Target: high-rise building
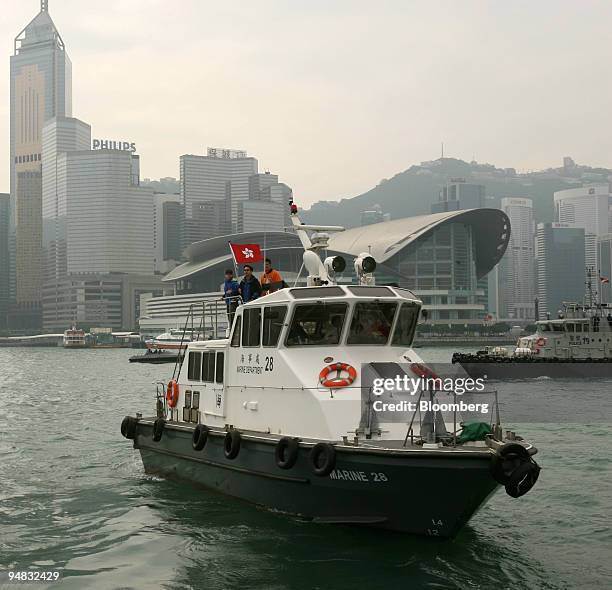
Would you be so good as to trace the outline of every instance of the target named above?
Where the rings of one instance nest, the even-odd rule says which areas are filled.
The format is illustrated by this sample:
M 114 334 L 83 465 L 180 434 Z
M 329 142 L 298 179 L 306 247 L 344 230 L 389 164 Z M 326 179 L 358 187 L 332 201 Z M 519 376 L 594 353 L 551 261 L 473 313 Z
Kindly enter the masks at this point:
M 597 288 L 601 293 L 601 301 L 604 303 L 612 304 L 612 232 L 599 238 L 598 242 L 599 258 L 600 264 Z
M 438 213 L 459 210 L 482 208 L 485 207 L 485 186 L 480 184 L 468 183 L 464 178 L 453 178 L 441 189 L 439 197 L 439 201 L 431 206 L 431 213 Z
M 533 206 L 531 199 L 521 198 L 502 198 L 501 203 L 501 209 L 509 216 L 511 227 L 510 242 L 503 258 L 499 265 L 498 280 L 498 289 L 499 307 L 497 311 L 499 318 L 528 319 L 534 319 L 535 279 L 534 223 Z
M 61 117 L 53 117 L 42 130 L 42 271 L 43 283 L 67 275 L 67 233 L 68 211 L 65 191 L 66 179 L 61 175 L 66 172 L 58 165 L 58 158 L 64 153 L 91 149 L 91 129 L 89 125 L 75 118 Z
M 553 318 L 561 308 L 563 302 L 583 302 L 585 292 L 585 232 L 583 228 L 561 223 L 538 223 L 536 233 L 536 255 L 537 293 L 539 301 L 539 312 L 542 320 L 542 314 L 550 313 Z
M 155 192 L 154 197 L 154 236 L 155 272 L 167 273 L 179 263 L 182 257 L 182 226 L 183 218 L 180 200 L 180 194 Z
M 139 187 L 139 157 L 131 151 L 116 149 L 89 150 L 90 127 L 74 118 L 55 117 L 44 127 L 42 156 L 45 253 L 43 300 L 43 326 L 45 330 L 61 330 L 75 321 L 85 325 L 98 325 L 102 322 L 111 327 L 131 328 L 134 311 L 124 312 L 127 297 L 139 304 L 141 293 L 160 283 L 160 277 L 154 277 L 154 200 L 152 188 Z M 138 290 L 138 298 L 128 294 Z
M 10 195 L 6 193 L 0 193 L 0 332 L 6 329 L 7 314 L 8 310 L 10 293 L 9 270 L 10 257 L 9 256 L 9 239 L 10 217 Z
M 247 156 L 246 151 L 212 148 L 208 148 L 206 156 L 186 155 L 180 156 L 180 191 L 185 221 L 183 233 L 183 246 L 207 238 L 229 233 L 238 226 L 238 204 L 249 199 L 249 178 L 258 172 L 258 164 L 255 158 Z M 203 217 L 207 217 L 210 210 L 214 212 L 214 224 L 202 225 Z
M 268 171 L 264 173 L 258 173 L 249 177 L 249 199 L 258 199 L 262 191 L 267 188 L 278 183 L 278 175 L 272 174 Z
M 9 320 L 15 329 L 34 330 L 40 328 L 41 316 L 42 278 L 41 265 L 42 229 L 41 190 L 42 129 L 46 121 L 54 116 L 71 116 L 71 63 L 66 51 L 65 45 L 48 12 L 47 0 L 41 0 L 41 9 L 38 15 L 18 34 L 14 41 L 14 53 L 10 59 L 10 188 L 12 203 L 11 219 L 12 225 L 12 263 L 11 268 L 14 304 L 11 309 Z
M 282 231 L 285 224 L 285 211 L 288 207 L 283 208 L 277 202 L 257 200 L 250 200 L 240 203 L 239 210 L 237 233 L 250 232 L 275 232 Z
M 602 236 L 610 232 L 610 201 L 611 197 L 609 185 L 605 184 L 589 185 L 583 187 L 554 192 L 555 215 L 558 222 L 574 224 L 578 227 L 584 228 L 586 233 Z

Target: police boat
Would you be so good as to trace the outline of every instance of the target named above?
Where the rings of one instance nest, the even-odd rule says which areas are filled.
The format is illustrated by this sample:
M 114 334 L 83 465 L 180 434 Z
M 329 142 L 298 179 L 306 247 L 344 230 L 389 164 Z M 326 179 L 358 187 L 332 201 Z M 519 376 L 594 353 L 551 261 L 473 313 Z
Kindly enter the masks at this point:
M 366 525 L 421 535 L 453 537 L 501 485 L 515 499 L 533 488 L 540 470 L 533 458 L 535 447 L 510 431 L 503 435 L 498 410 L 493 404 L 487 421 L 471 408 L 484 393 L 463 394 L 442 390 L 441 380 L 411 347 L 422 303 L 409 289 L 374 284 L 375 260 L 365 252 L 354 260 L 357 284 L 339 284 L 336 277 L 347 265 L 341 256 L 322 258 L 330 233 L 344 228 L 301 224 L 295 204 L 291 203 L 291 221 L 304 247 L 304 265 L 308 272 L 306 286 L 281 289 L 239 307 L 229 333 L 223 338 L 190 342 L 169 383 L 158 386 L 155 410 L 124 417 L 120 430 L 140 453 L 146 472 L 208 488 L 260 506 L 319 522 Z M 397 386 L 408 380 L 420 386 L 409 391 Z M 381 393 L 377 385 L 393 385 Z

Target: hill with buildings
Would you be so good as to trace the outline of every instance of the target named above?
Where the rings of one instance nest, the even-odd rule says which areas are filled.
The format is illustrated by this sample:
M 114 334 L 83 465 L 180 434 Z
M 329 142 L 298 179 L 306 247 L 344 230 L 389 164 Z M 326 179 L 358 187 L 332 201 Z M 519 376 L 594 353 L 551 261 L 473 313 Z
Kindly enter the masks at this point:
M 437 203 L 442 188 L 451 180 L 460 178 L 469 183 L 483 184 L 485 188 L 486 206 L 498 208 L 503 197 L 527 197 L 533 200 L 536 222 L 553 221 L 553 192 L 560 190 L 581 186 L 586 183 L 608 183 L 612 170 L 579 165 L 567 156 L 562 167 L 527 173 L 518 173 L 512 168 L 501 169 L 490 164 L 470 163 L 452 158 L 443 158 L 414 165 L 389 179 L 384 179 L 375 187 L 363 194 L 338 201 L 319 201 L 303 214 L 306 222 L 322 224 L 342 224 L 347 227 L 354 227 L 362 224 L 362 213 L 373 210 L 392 219 L 431 213 L 431 204 Z

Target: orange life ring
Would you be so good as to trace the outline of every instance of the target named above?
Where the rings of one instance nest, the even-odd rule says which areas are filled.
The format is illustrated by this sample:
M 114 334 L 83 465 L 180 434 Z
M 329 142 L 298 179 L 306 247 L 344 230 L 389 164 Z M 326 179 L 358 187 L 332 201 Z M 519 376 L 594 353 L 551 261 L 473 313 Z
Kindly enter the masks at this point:
M 539 337 L 536 341 L 536 346 L 540 347 L 545 345 L 547 341 L 546 338 L 542 337 Z
M 179 394 L 179 387 L 177 381 L 173 379 L 173 380 L 169 381 L 166 392 L 166 399 L 170 408 L 174 408 L 178 404 Z
M 323 368 L 319 375 L 319 380 L 324 387 L 331 388 L 349 387 L 355 380 L 357 376 L 357 372 L 355 368 L 346 363 L 341 363 L 333 363 Z M 333 371 L 338 372 L 335 378 L 328 379 L 329 374 Z M 340 375 L 341 371 L 348 372 L 348 378 L 341 378 Z

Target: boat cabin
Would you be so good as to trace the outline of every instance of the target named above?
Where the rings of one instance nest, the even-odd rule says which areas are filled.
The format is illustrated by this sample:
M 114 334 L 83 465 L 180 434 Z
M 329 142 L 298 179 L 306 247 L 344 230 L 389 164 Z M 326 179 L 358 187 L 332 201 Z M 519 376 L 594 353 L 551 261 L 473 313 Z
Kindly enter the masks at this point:
M 336 285 L 332 286 L 286 288 L 238 307 L 228 339 L 190 342 L 178 376 L 179 400 L 175 408 L 170 410 L 169 420 L 206 423 L 211 426 L 237 425 L 243 428 L 279 434 L 299 435 L 307 432 L 312 436 L 337 438 L 354 432 L 359 420 L 360 403 L 353 403 L 349 412 L 347 405 L 335 403 L 331 415 L 328 411 L 329 401 L 334 399 L 360 401 L 362 367 L 373 362 L 420 362 L 411 350 L 421 306 L 420 300 L 409 290 L 389 286 Z M 338 387 L 324 386 L 320 377 L 325 368 L 339 364 L 346 367 L 346 383 Z

